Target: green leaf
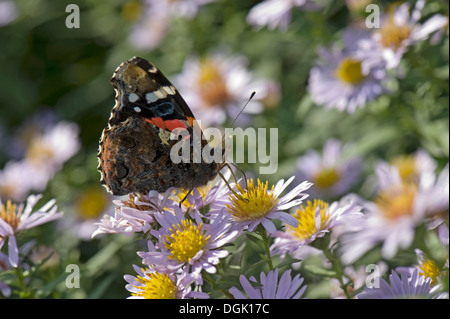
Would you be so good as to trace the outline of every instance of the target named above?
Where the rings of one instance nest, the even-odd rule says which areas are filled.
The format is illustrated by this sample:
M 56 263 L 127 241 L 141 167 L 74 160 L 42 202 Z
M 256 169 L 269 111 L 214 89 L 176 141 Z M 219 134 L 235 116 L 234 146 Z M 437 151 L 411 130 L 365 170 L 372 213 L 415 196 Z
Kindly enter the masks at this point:
M 315 275 L 322 277 L 336 278 L 336 273 L 334 270 L 326 269 L 315 266 L 309 264 L 305 264 L 307 265 L 304 265 L 303 269 Z

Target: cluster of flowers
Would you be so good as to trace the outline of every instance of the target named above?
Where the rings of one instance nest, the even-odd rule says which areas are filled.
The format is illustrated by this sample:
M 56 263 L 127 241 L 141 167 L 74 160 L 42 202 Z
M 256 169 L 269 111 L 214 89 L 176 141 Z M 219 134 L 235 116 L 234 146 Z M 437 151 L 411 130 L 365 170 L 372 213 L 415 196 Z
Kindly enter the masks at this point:
M 319 53 L 321 60 L 310 70 L 309 91 L 313 100 L 316 104 L 352 113 L 359 107 L 363 107 L 368 103 L 384 93 L 388 93 L 387 83 L 391 82 L 393 77 L 402 77 L 402 73 L 398 68 L 403 56 L 415 42 L 427 39 L 434 34 L 441 35 L 448 26 L 448 17 L 437 13 L 422 24 L 418 21 L 422 18 L 421 12 L 425 4 L 425 0 L 418 0 L 412 10 L 408 3 L 398 4 L 393 4 L 390 10 L 382 16 L 379 28 L 368 29 L 367 27 L 360 28 L 350 27 L 344 30 L 342 38 L 343 47 L 334 46 L 330 49 L 320 48 Z
M 0 272 L 19 267 L 25 267 L 20 262 L 20 257 L 19 250 L 23 254 L 30 250 L 34 243 L 25 244 L 19 248 L 16 239 L 16 235 L 31 228 L 62 218 L 63 213 L 58 211 L 54 198 L 38 209 L 35 209 L 35 206 L 43 196 L 41 195 L 29 195 L 26 201 L 26 206 L 22 203 L 18 205 L 9 200 L 3 203 L 0 196 Z M 0 292 L 6 297 L 11 295 L 11 288 L 5 283 L 0 280 Z M 7 254 L 2 252 L 3 246 L 7 247 Z M 5 245 L 6 241 L 9 244 Z
M 402 78 L 402 71 L 398 68 L 402 57 L 414 43 L 431 38 L 434 44 L 448 28 L 448 17 L 441 14 L 435 14 L 422 24 L 421 22 L 425 0 L 418 0 L 412 10 L 408 3 L 394 4 L 380 18 L 380 26 L 373 28 L 355 23 L 342 32 L 342 39 L 329 49 L 321 47 L 318 52 L 320 58 L 310 71 L 308 90 L 315 104 L 351 113 L 382 95 L 390 92 L 389 85 L 394 78 Z M 243 113 L 259 113 L 262 109 L 262 105 L 272 105 L 277 103 L 280 93 L 279 83 L 266 79 L 255 80 L 253 75 L 246 69 L 247 61 L 244 56 L 238 55 L 226 58 L 230 55 L 220 51 L 202 59 L 191 57 L 186 60 L 182 72 L 175 82 L 195 114 L 201 109 L 203 125 L 212 125 L 224 123 L 228 114 L 233 119 L 253 89 L 259 92 Z M 144 3 L 145 9 L 141 21 L 131 35 L 131 42 L 137 46 L 152 49 L 158 46 L 163 38 L 160 26 L 165 25 L 164 32 L 168 28 L 170 17 L 179 17 L 192 18 L 198 11 L 200 6 L 213 1 L 209 0 L 193 1 L 161 1 L 149 0 Z M 266 0 L 252 8 L 248 13 L 247 22 L 259 29 L 263 27 L 285 31 L 290 23 L 292 9 L 296 7 L 308 11 L 320 9 L 320 5 L 312 0 Z M 351 1 L 347 1 L 349 7 L 354 6 Z M 245 116 L 239 120 L 245 121 Z M 252 88 L 248 89 L 250 83 Z
M 31 191 L 40 192 L 44 191 L 50 179 L 58 172 L 62 169 L 64 163 L 76 154 L 80 148 L 79 133 L 79 127 L 74 123 L 66 121 L 56 121 L 54 113 L 43 112 L 29 118 L 22 126 L 17 129 L 17 132 L 13 138 L 8 138 L 4 137 L 2 143 L 9 143 L 7 149 L 11 158 L 0 172 L 0 196 L 6 198 L 16 201 L 23 201 Z
M 291 270 L 286 271 L 277 282 L 278 268 L 273 266 L 270 256 L 280 255 L 282 261 L 288 254 L 295 262 L 313 254 L 320 254 L 335 268 L 343 267 L 342 278 L 338 278 L 343 293 L 349 298 L 348 285 L 362 289 L 367 273 L 358 273 L 351 265 L 366 252 L 381 243 L 381 256 L 389 261 L 399 250 L 411 247 L 417 226 L 425 226 L 431 231 L 438 229 L 443 247 L 448 247 L 448 227 L 442 214 L 449 211 L 448 166 L 436 177 L 435 173 L 436 163 L 422 150 L 415 154 L 401 159 L 392 164 L 382 162 L 377 165 L 376 172 L 378 180 L 375 200 L 369 202 L 351 194 L 329 204 L 319 199 L 304 201 L 312 184 L 306 181 L 299 184 L 282 195 L 295 179 L 281 180 L 270 188 L 267 182 L 248 180 L 245 186 L 233 183 L 232 190 L 222 181 L 195 190 L 191 194 L 171 188 L 163 194 L 151 192 L 147 195 L 129 195 L 128 200 L 116 200 L 115 216 L 105 215 L 92 236 L 104 233 L 142 234 L 148 241 L 148 251 L 137 252 L 146 268 L 134 266 L 138 276 L 126 275 L 127 288 L 135 298 L 208 298 L 208 294 L 202 291 L 204 273 L 215 274 L 220 261 L 228 256 L 227 245 L 233 244 L 242 233 L 260 238 L 267 246 L 266 254 L 271 272 L 261 273 L 260 282 L 253 287 L 251 281 L 258 282 L 252 275 L 249 279 L 241 274 L 240 281 L 246 295 L 236 287 L 229 288 L 229 294 L 235 297 L 300 298 L 306 289 L 300 276 L 291 277 Z M 439 278 L 448 268 L 448 264 L 439 267 L 421 251 L 417 250 L 418 262 L 417 267 L 396 269 L 391 275 L 391 286 L 385 282 L 378 287 L 366 288 L 358 297 L 394 296 L 401 297 L 448 297 L 439 284 Z M 422 288 L 412 291 L 396 291 L 398 285 Z M 335 264 L 338 259 L 341 266 Z

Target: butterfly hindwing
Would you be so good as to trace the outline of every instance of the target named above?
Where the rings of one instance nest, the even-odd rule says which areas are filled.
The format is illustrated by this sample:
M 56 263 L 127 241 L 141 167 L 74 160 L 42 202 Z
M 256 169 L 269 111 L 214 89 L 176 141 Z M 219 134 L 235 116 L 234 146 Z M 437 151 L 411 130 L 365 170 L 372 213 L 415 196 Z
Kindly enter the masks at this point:
M 176 89 L 164 75 L 151 63 L 139 57 L 135 57 L 119 65 L 115 71 L 111 81 L 116 93 L 116 103 L 112 110 L 108 125 L 103 131 L 100 139 L 98 156 L 99 164 L 98 168 L 102 175 L 101 181 L 106 187 L 108 191 L 115 195 L 123 195 L 135 192 L 142 193 L 148 193 L 151 189 L 162 193 L 170 187 L 192 188 L 204 185 L 216 176 L 221 167 L 220 163 L 190 162 L 186 163 L 182 162 L 174 163 L 171 159 L 171 149 L 177 141 L 169 139 L 170 132 L 178 128 L 186 129 L 192 135 L 195 118 L 188 106 Z M 208 142 L 201 140 L 201 147 L 205 147 Z

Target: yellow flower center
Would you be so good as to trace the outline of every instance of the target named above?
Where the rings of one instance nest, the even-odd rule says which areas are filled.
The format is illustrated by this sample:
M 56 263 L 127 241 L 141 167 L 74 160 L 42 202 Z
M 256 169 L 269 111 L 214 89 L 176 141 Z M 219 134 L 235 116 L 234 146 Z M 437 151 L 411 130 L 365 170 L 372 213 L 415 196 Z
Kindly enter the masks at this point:
M 375 200 L 376 204 L 382 213 L 384 217 L 390 220 L 396 220 L 402 217 L 412 215 L 413 209 L 413 205 L 416 192 L 416 187 L 413 185 L 404 184 L 401 189 L 396 189 L 388 191 L 382 191 Z
M 399 3 L 392 5 L 388 10 L 388 17 L 385 23 L 378 32 L 380 36 L 380 41 L 381 45 L 385 48 L 390 48 L 396 51 L 398 49 L 402 46 L 403 41 L 409 38 L 411 32 L 411 28 L 405 24 L 401 25 L 397 25 L 394 20 L 394 15 L 395 11 L 399 4 Z
M 129 1 L 123 6 L 121 14 L 126 21 L 133 22 L 137 21 L 141 16 L 142 14 L 142 6 L 141 2 L 136 0 L 131 0 L 133 1 Z
M 149 278 L 137 276 L 137 280 L 143 285 L 133 286 L 141 291 L 139 292 L 131 294 L 134 296 L 138 296 L 143 297 L 146 299 L 176 299 L 177 286 L 167 274 L 161 273 L 150 273 L 146 276 Z
M 399 173 L 401 178 L 403 182 L 410 183 L 417 183 L 419 178 L 419 177 L 416 171 L 416 160 L 414 156 L 412 155 L 404 155 L 406 156 L 402 156 L 398 157 L 392 161 L 392 165 L 398 168 Z
M 339 179 L 340 178 L 339 173 L 336 169 L 337 168 L 325 168 L 321 170 L 314 176 L 314 185 L 318 188 L 322 189 L 326 189 L 332 187 Z
M 193 225 L 192 221 L 182 220 L 181 224 L 173 225 L 173 227 L 170 231 L 170 235 L 166 235 L 166 241 L 165 246 L 171 253 L 168 258 L 182 262 L 189 262 L 199 251 L 203 249 L 208 242 L 210 236 L 206 236 L 202 230 L 202 223 L 199 226 Z
M 341 60 L 335 72 L 337 78 L 343 82 L 350 85 L 357 85 L 365 79 L 365 75 L 362 74 L 361 61 L 355 60 L 349 57 L 348 57 Z
M 207 59 L 201 63 L 198 81 L 199 86 L 200 94 L 202 98 L 209 106 L 222 105 L 228 102 L 229 98 L 229 94 L 225 79 L 222 74 L 222 73 L 216 65 L 213 60 Z
M 322 230 L 324 229 L 329 218 L 328 209 L 329 204 L 321 200 L 314 200 L 314 202 L 308 201 L 306 207 L 302 205 L 296 211 L 293 216 L 299 221 L 298 227 L 293 227 L 289 225 L 286 225 L 287 229 L 285 231 L 302 242 L 306 240 L 311 238 L 318 230 Z M 320 211 L 321 223 L 320 225 L 316 225 L 316 221 L 315 219 L 317 208 Z
M 231 204 L 226 204 L 228 212 L 230 213 L 235 221 L 249 221 L 258 219 L 263 217 L 271 211 L 278 201 L 278 199 L 273 192 L 274 186 L 268 192 L 268 181 L 264 185 L 258 178 L 256 187 L 254 184 L 253 179 L 247 182 L 247 190 L 244 190 L 240 185 L 236 185 L 239 193 L 234 193 L 229 196 Z
M 431 279 L 431 286 L 435 286 L 438 282 L 438 277 L 440 276 L 440 272 L 438 267 L 436 265 L 433 260 L 429 259 L 424 261 L 419 265 L 419 273 L 420 273 L 426 277 L 432 278 Z
M 4 220 L 7 223 L 15 230 L 19 226 L 21 217 L 23 212 L 23 206 L 19 206 L 18 210 L 17 208 L 17 204 L 13 204 L 9 199 L 6 204 L 2 204 L 0 212 L 0 219 Z
M 105 193 L 102 189 L 90 189 L 81 195 L 78 200 L 76 206 L 80 217 L 84 219 L 90 219 L 99 217 L 102 212 L 104 211 L 107 206 L 108 200 L 107 202 L 107 197 Z
M 25 157 L 33 163 L 35 167 L 39 167 L 45 165 L 49 160 L 54 158 L 55 154 L 54 150 L 45 143 L 43 139 L 37 138 L 28 146 Z

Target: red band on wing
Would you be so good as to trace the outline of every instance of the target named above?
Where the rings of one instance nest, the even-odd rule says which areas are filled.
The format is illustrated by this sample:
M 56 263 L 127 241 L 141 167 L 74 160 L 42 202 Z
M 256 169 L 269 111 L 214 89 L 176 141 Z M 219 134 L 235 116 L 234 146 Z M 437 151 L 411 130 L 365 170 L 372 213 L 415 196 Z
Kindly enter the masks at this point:
M 169 120 L 164 121 L 163 119 L 159 117 L 156 117 L 151 119 L 146 119 L 144 120 L 162 129 L 172 131 L 177 128 L 183 128 L 187 129 L 187 127 L 184 121 L 179 119 Z

